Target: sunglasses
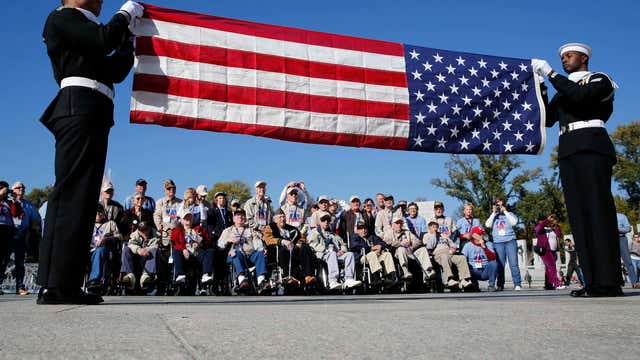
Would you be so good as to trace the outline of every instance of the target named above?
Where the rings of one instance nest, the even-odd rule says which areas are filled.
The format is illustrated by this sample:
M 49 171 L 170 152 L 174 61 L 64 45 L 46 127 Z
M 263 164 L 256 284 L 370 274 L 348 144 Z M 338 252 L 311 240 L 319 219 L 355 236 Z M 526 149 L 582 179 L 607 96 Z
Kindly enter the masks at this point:
M 176 189 L 176 187 L 167 187 L 166 190 L 168 190 L 175 191 Z
M 138 197 L 134 198 L 134 200 L 142 200 L 142 198 L 141 197 Z

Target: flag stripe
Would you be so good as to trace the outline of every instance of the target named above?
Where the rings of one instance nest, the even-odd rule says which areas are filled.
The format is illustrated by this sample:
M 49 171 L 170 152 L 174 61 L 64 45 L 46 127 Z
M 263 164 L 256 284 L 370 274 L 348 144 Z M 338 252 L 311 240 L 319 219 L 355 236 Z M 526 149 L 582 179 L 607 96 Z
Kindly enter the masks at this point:
M 409 121 L 394 121 L 384 118 L 368 117 L 348 115 L 319 113 L 256 105 L 239 104 L 142 91 L 133 91 L 131 108 L 133 111 L 156 112 L 160 110 L 166 114 L 202 119 L 224 121 L 230 124 L 235 123 L 249 125 L 255 125 L 278 126 L 301 130 L 307 130 L 331 133 L 335 136 L 345 133 L 356 135 L 407 138 L 409 133 Z M 332 143 L 333 138 L 324 138 L 328 143 Z
M 138 55 L 159 56 L 164 56 L 187 61 L 238 68 L 253 69 L 264 71 L 316 78 L 400 87 L 406 88 L 407 84 L 406 73 L 372 69 L 353 66 L 330 64 L 257 53 L 241 50 L 237 50 L 218 47 L 189 44 L 153 37 L 138 37 L 136 41 L 136 51 Z
M 249 69 L 235 68 L 192 62 L 161 56 L 145 56 L 137 56 L 136 74 L 147 74 L 174 77 L 240 86 L 254 86 L 259 88 L 292 92 L 322 96 L 332 96 L 342 98 L 404 104 L 409 104 L 409 95 L 406 87 L 393 87 L 350 82 L 304 77 L 279 73 L 259 71 Z
M 145 16 L 152 19 L 204 28 L 260 37 L 270 39 L 327 47 L 397 56 L 403 56 L 402 44 L 327 33 L 259 23 L 226 18 L 158 7 L 151 5 L 145 4 Z
M 137 74 L 134 81 L 133 90 L 163 93 L 184 97 L 198 98 L 240 104 L 287 108 L 293 110 L 308 111 L 320 113 L 353 115 L 368 117 L 376 117 L 407 121 L 409 116 L 409 104 L 398 104 L 340 98 L 325 96 L 317 96 L 298 93 L 250 87 L 191 80 L 166 76 L 142 74 Z
M 242 50 L 257 53 L 323 63 L 351 66 L 398 72 L 405 72 L 405 60 L 403 56 L 395 56 L 329 47 L 310 45 L 302 43 L 290 42 L 222 31 L 154 20 L 142 19 L 136 29 L 136 36 L 150 36 L 178 42 L 200 46 L 210 46 L 228 49 Z
M 222 121 L 189 117 L 163 113 L 138 111 L 131 111 L 130 116 L 132 123 L 144 124 L 149 123 L 170 127 L 178 127 L 188 129 L 222 132 L 226 132 L 278 139 L 288 141 L 318 144 L 328 144 L 327 139 L 331 139 L 334 145 L 364 147 L 399 150 L 406 150 L 407 144 L 407 138 L 391 138 L 383 136 L 367 136 L 351 134 L 339 134 L 324 132 L 265 125 L 252 125 L 233 123 Z

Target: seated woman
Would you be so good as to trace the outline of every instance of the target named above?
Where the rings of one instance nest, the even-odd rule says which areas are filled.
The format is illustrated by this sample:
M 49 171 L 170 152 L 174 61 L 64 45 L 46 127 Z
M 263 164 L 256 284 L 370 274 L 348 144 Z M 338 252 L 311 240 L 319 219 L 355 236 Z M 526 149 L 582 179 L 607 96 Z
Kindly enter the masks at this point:
M 181 284 L 186 282 L 185 265 L 187 261 L 198 261 L 202 267 L 202 271 L 201 284 L 208 284 L 213 280 L 214 250 L 207 232 L 203 227 L 199 226 L 192 227 L 194 217 L 192 213 L 183 207 L 177 216 L 181 219 L 179 226 L 173 229 L 171 233 L 171 241 L 173 245 L 172 256 L 174 264 L 175 282 Z
M 250 284 L 248 278 L 250 267 L 255 266 L 255 273 L 257 277 L 258 292 L 261 293 L 266 290 L 270 289 L 270 285 L 266 278 L 267 270 L 263 244 L 258 233 L 246 226 L 246 214 L 244 210 L 240 209 L 233 214 L 233 224 L 222 232 L 218 241 L 218 248 L 222 250 L 228 248 L 228 260 L 233 264 L 234 270 L 237 275 L 238 287 L 238 292 L 247 292 L 250 288 Z
M 103 205 L 98 203 L 90 248 L 91 256 L 91 265 L 88 284 L 87 287 L 90 288 L 100 289 L 105 285 L 108 266 L 108 261 L 111 257 L 110 254 L 115 252 L 120 245 L 122 237 L 115 222 L 107 219 Z
M 143 221 L 137 224 L 137 229 L 131 233 L 127 246 L 123 246 L 121 261 L 121 273 L 125 274 L 122 279 L 122 283 L 131 290 L 135 289 L 136 281 L 136 277 L 134 273 L 134 263 L 137 261 L 143 265 L 143 272 L 140 278 L 140 287 L 144 290 L 149 288 L 150 283 L 154 281 L 159 263 L 160 255 L 158 247 L 160 240 L 160 234 L 148 223 Z M 134 205 L 138 202 L 134 197 Z

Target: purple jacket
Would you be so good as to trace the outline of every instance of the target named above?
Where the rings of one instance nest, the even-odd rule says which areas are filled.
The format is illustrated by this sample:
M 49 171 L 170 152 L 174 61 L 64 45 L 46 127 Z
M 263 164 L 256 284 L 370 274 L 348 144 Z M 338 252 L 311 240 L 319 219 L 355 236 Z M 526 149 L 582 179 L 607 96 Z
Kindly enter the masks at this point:
M 543 247 L 550 251 L 551 251 L 548 239 L 546 228 L 549 223 L 549 219 L 546 219 L 541 221 L 537 224 L 535 228 L 535 232 L 537 236 L 537 246 Z M 562 237 L 562 231 L 558 226 L 552 229 L 555 232 L 558 243 L 558 249 L 559 247 L 560 241 Z

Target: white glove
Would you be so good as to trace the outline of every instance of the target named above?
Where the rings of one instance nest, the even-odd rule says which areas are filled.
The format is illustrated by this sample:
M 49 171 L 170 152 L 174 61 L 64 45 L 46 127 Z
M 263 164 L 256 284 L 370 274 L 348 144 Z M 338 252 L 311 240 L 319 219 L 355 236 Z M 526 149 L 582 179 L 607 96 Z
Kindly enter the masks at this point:
M 546 60 L 536 59 L 532 59 L 531 62 L 533 71 L 537 73 L 542 76 L 547 76 L 552 72 L 552 68 L 551 67 Z
M 133 1 L 126 1 L 121 7 L 119 12 L 123 12 L 127 14 L 130 22 L 132 22 L 136 18 L 141 18 L 143 15 L 144 11 L 144 7 L 138 3 Z

